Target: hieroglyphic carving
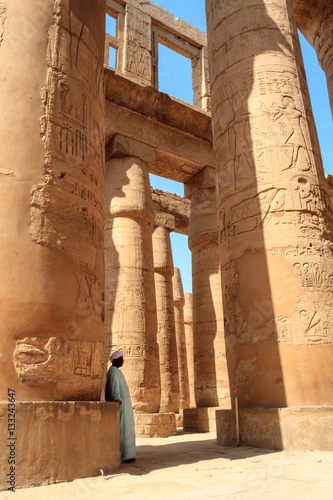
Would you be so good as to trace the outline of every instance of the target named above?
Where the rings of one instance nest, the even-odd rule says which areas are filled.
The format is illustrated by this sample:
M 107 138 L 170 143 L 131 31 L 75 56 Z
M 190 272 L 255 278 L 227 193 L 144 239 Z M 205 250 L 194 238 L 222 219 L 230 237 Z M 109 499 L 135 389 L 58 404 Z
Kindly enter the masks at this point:
M 0 47 L 3 40 L 4 32 L 4 28 L 6 17 L 6 7 L 1 5 L 0 6 Z
M 49 68 L 45 87 L 41 89 L 41 100 L 43 111 L 41 121 L 41 134 L 45 144 L 45 163 L 46 171 L 43 182 L 33 187 L 31 209 L 31 236 L 37 243 L 64 251 L 73 259 L 82 265 L 86 265 L 91 272 L 95 269 L 96 249 L 101 248 L 103 243 L 103 208 L 104 142 L 103 131 L 100 124 L 103 123 L 103 96 L 102 66 L 98 46 L 87 26 L 75 14 L 67 1 L 60 3 L 56 1 L 54 7 L 54 24 L 49 28 L 47 43 L 46 60 Z M 82 241 L 79 246 L 75 241 L 76 237 Z
M 131 336 L 138 334 L 141 336 L 145 334 L 146 329 L 145 306 L 145 295 L 142 283 L 133 283 L 122 287 L 117 293 L 115 301 L 115 310 L 113 324 L 113 336 L 118 335 L 120 340 L 124 336 L 126 340 L 129 340 Z
M 103 342 L 99 341 L 95 342 L 91 342 L 77 339 L 68 339 L 57 337 L 43 338 L 45 337 L 30 337 L 17 341 L 14 353 L 14 363 L 16 371 L 21 381 L 28 384 L 55 382 L 65 381 L 69 383 L 74 382 L 81 377 L 88 378 L 100 379 L 102 374 L 103 354 Z
M 158 349 L 157 345 L 141 344 L 135 344 L 121 343 L 112 346 L 111 350 L 123 350 L 125 358 L 141 358 L 146 357 L 151 358 L 158 359 Z
M 333 239 L 331 194 L 324 177 L 317 136 L 315 132 L 292 6 L 292 2 L 239 2 L 216 0 L 206 0 L 212 95 L 212 120 L 218 184 L 218 211 L 220 254 L 226 345 L 230 368 L 231 388 L 243 406 L 265 404 L 272 406 L 272 392 L 275 406 L 300 404 L 305 379 L 308 393 L 303 401 L 326 401 L 317 390 L 317 377 L 324 376 L 331 380 L 332 370 L 328 363 L 321 376 L 313 367 L 310 374 L 307 368 L 331 353 L 333 322 L 329 312 L 332 308 L 332 247 Z M 287 380 L 290 373 L 293 382 L 283 384 L 284 393 L 278 394 L 280 382 L 277 373 L 282 365 Z M 264 367 L 266 386 L 272 385 L 273 391 L 256 391 L 261 385 L 259 366 Z M 293 352 L 302 356 L 289 373 L 287 366 Z M 302 349 L 311 344 L 318 344 L 318 349 Z M 273 360 L 270 368 L 267 364 L 267 359 Z
M 278 212 L 283 212 L 285 208 L 286 189 L 271 188 L 259 193 L 254 193 L 252 197 L 247 198 L 240 202 L 226 209 L 222 208 L 219 213 L 220 228 L 219 233 L 219 239 L 220 243 L 231 237 L 249 232 L 267 225 L 274 214 Z
M 77 270 L 75 274 L 77 278 L 79 287 L 77 303 L 79 310 L 85 311 L 89 313 L 93 312 L 99 315 L 102 313 L 103 307 L 103 289 L 101 283 L 95 275 L 91 275 Z

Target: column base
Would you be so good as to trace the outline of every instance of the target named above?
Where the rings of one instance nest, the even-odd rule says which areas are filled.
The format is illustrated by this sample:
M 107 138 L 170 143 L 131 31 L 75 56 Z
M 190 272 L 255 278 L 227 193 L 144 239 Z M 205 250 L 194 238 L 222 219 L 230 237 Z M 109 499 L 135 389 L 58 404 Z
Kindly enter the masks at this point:
M 220 410 L 222 407 L 202 407 L 204 408 L 199 408 L 183 409 L 183 427 L 184 431 L 191 432 L 216 432 L 216 410 Z
M 136 435 L 138 437 L 167 437 L 177 435 L 176 418 L 174 413 L 136 413 L 134 415 Z
M 180 428 L 182 429 L 183 427 L 183 409 L 181 409 L 178 411 L 180 412 L 175 414 L 176 421 L 176 425 L 177 429 Z
M 98 476 L 101 468 L 105 474 L 112 473 L 118 470 L 120 466 L 120 440 L 119 407 L 117 403 L 95 402 L 16 402 L 14 407 L 9 407 L 7 402 L 0 402 L 0 438 L 2 454 L 0 460 L 0 490 L 15 489 L 69 481 L 79 478 Z
M 333 451 L 333 407 L 290 407 L 288 408 L 239 408 L 239 445 L 278 450 L 310 450 Z M 217 443 L 223 446 L 237 446 L 236 419 L 235 410 L 217 410 L 216 414 L 217 434 Z

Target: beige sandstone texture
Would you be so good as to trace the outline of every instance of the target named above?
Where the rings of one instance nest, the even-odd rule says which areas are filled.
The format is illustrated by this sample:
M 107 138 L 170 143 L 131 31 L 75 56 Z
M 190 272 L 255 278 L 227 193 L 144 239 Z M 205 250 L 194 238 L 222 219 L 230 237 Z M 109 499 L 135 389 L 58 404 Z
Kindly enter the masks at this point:
M 225 348 L 223 316 L 220 276 L 216 205 L 215 170 L 211 168 L 207 168 L 186 184 L 185 191 L 186 196 L 191 199 L 191 205 L 188 242 L 192 255 L 193 303 L 193 340 L 194 362 L 194 383 L 196 407 L 214 407 L 225 404 L 229 408 L 229 387 Z
M 18 491 L 0 493 L 0 500 L 107 500 L 111 499 L 134 500 L 152 499 L 165 500 L 201 500 L 205 499 L 228 500 L 331 500 L 333 496 L 333 453 L 325 451 L 276 451 L 245 447 L 231 448 L 223 448 L 217 444 L 215 433 L 204 433 L 198 434 L 181 433 L 168 438 L 138 438 L 137 443 L 137 461 L 130 464 L 122 464 L 119 473 L 77 480 L 71 482 L 26 489 Z
M 175 329 L 173 295 L 172 278 L 174 270 L 170 238 L 170 223 L 166 217 L 161 216 L 159 219 L 161 224 L 164 217 L 165 225 L 156 225 L 153 234 L 153 245 L 157 317 L 157 341 L 159 346 L 161 385 L 161 399 L 160 412 L 165 413 L 173 412 L 178 413 L 179 409 L 179 387 L 176 338 Z
M 174 315 L 175 323 L 175 328 L 177 349 L 178 365 L 178 372 L 180 396 L 179 409 L 181 410 L 189 407 L 190 400 L 189 389 L 189 382 L 188 369 L 187 354 L 185 334 L 184 313 L 185 298 L 183 288 L 180 270 L 181 269 L 174 267 L 173 284 Z
M 194 380 L 194 372 L 193 339 L 193 307 L 192 294 L 185 291 L 184 319 L 185 335 L 186 343 L 187 363 L 189 382 L 190 404 L 190 408 L 196 407 L 195 401 Z
M 7 490 L 11 487 L 22 488 L 58 482 L 69 481 L 79 478 L 98 476 L 101 468 L 107 473 L 118 471 L 120 464 L 120 441 L 119 408 L 118 403 L 92 402 L 15 402 L 16 422 L 15 437 L 8 436 L 8 408 L 7 403 L 0 403 L 0 439 L 1 443 L 0 478 L 0 490 Z
M 223 446 L 253 446 L 259 448 L 286 450 L 312 450 L 333 451 L 333 407 L 291 407 L 289 408 L 255 408 L 239 409 L 239 438 L 237 444 L 236 416 L 234 410 L 216 410 L 217 443 Z
M 240 407 L 270 407 L 331 405 L 333 400 L 332 301 L 333 258 L 332 253 L 332 192 L 325 179 L 312 114 L 291 0 L 243 0 L 239 9 L 239 2 L 207 0 L 207 7 L 212 99 L 212 119 L 218 178 L 217 205 L 226 346 L 232 398 L 238 396 Z
M 106 308 L 105 333 L 108 352 L 120 349 L 124 351 L 124 361 L 123 371 L 130 389 L 134 412 L 158 413 L 160 405 L 160 381 L 159 354 L 156 336 L 157 328 L 152 241 L 152 230 L 155 218 L 147 167 L 139 158 L 124 157 L 108 160 L 106 167 L 106 195 L 105 250 L 106 272 Z
M 315 48 L 319 62 L 326 75 L 332 113 L 333 113 L 333 5 L 331 0 L 293 0 L 294 9 L 297 25 L 300 30 L 307 39 L 311 45 Z
M 184 410 L 183 417 L 183 427 L 184 431 L 189 432 L 216 432 L 216 410 L 222 409 L 218 407 L 206 407 L 204 408 L 192 408 Z M 226 410 L 228 412 L 232 410 Z
M 97 400 L 100 396 L 103 367 L 103 349 L 102 291 L 104 284 L 103 240 L 104 167 L 104 108 L 103 75 L 105 6 L 103 1 L 73 0 L 0 0 L 0 62 L 2 77 L 0 84 L 0 106 L 2 117 L 0 126 L 1 188 L 0 196 L 2 256 L 0 260 L 1 290 L 1 346 L 0 373 L 1 399 L 5 399 L 8 387 L 14 386 L 18 400 Z
M 135 427 L 136 437 L 155 437 L 164 438 L 175 435 L 177 434 L 176 419 L 175 413 L 163 413 L 139 414 L 137 412 L 134 416 L 135 420 Z

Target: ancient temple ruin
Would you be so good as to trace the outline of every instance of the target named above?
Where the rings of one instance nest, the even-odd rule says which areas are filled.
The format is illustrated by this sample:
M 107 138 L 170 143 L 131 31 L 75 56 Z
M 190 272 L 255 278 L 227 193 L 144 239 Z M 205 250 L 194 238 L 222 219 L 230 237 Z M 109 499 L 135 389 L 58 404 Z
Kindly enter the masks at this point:
M 124 372 L 131 390 L 138 435 L 166 437 L 176 433 L 177 424 L 192 432 L 216 429 L 220 445 L 241 444 L 270 448 L 332 449 L 333 323 L 333 179 L 324 173 L 297 32 L 297 26 L 315 48 L 326 77 L 333 110 L 333 7 L 330 0 L 206 0 L 208 36 L 148 0 L 0 0 L 0 149 L 2 258 L 1 263 L 1 448 L 11 439 L 17 452 L 17 487 L 98 474 L 99 469 L 114 471 L 119 467 L 119 408 L 102 400 L 109 352 L 118 348 L 125 352 Z M 192 60 L 193 106 L 158 90 L 158 53 L 159 43 Z M 193 294 L 183 293 L 180 271 L 174 268 L 169 233 L 186 234 L 192 255 Z M 185 198 L 150 188 L 149 172 L 184 184 Z M 105 34 L 105 14 L 116 20 L 116 35 Z M 109 47 L 116 51 L 116 69 L 109 67 Z M 9 427 L 8 413 L 15 411 L 17 427 Z M 1 461 L 2 478 L 9 474 L 6 456 Z M 51 470 L 42 466 L 45 460 L 53 464 Z M 35 429 L 32 439 L 26 429 Z

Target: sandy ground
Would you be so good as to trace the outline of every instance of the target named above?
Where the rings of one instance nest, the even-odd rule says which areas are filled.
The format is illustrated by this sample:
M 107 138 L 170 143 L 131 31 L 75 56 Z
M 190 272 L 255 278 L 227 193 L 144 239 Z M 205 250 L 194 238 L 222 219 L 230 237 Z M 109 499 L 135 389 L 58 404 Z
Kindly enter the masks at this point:
M 8 491 L 0 493 L 0 500 L 91 500 L 104 500 L 118 497 L 124 500 L 145 499 L 174 500 L 219 499 L 245 500 L 272 499 L 333 500 L 333 452 L 324 452 L 312 451 L 306 452 L 276 451 L 251 448 L 228 448 L 217 445 L 215 433 L 195 434 L 179 432 L 178 436 L 166 438 L 137 439 L 137 461 L 122 465 L 118 474 L 77 480 L 70 482 L 19 490 L 14 493 Z

